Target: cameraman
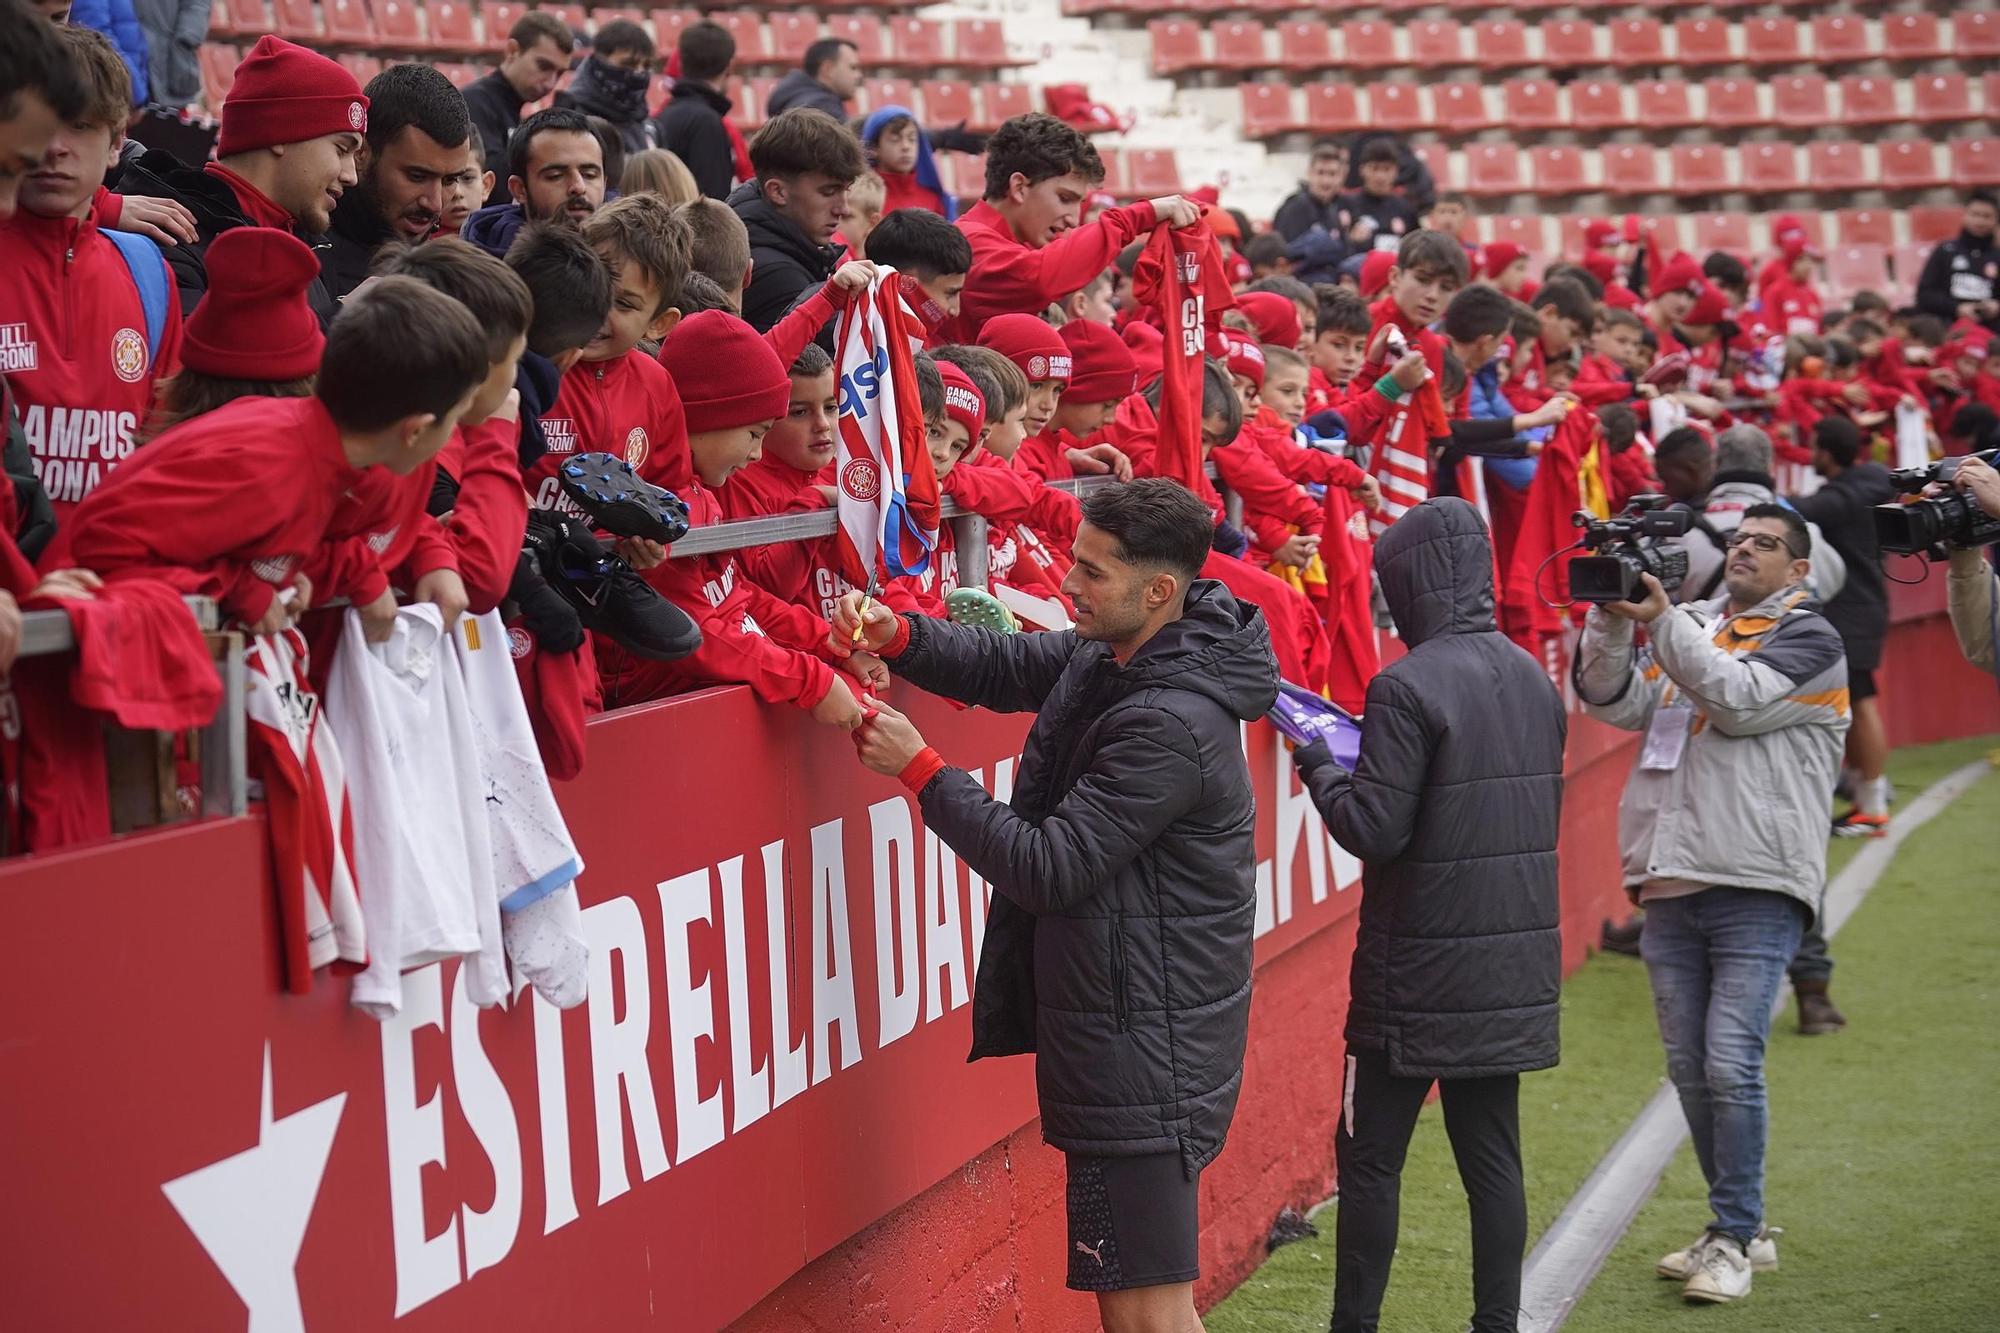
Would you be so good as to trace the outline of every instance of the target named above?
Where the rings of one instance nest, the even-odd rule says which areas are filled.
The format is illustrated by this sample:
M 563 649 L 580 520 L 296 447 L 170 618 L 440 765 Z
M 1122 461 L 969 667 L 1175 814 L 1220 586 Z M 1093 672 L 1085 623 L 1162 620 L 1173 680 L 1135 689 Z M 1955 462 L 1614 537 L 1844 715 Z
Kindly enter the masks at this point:
M 1995 577 L 1980 548 L 1952 548 L 1949 553 L 1948 600 L 1950 618 L 1964 657 L 1981 670 L 2000 674 L 2000 645 L 1995 625 Z M 1981 458 L 1968 456 L 1959 461 L 1951 482 L 1989 516 L 2000 517 L 2000 473 Z
M 1667 1059 L 1707 1182 L 1714 1216 L 1700 1239 L 1658 1261 L 1658 1272 L 1683 1279 L 1689 1301 L 1727 1302 L 1749 1294 L 1752 1266 L 1775 1267 L 1775 1246 L 1764 1230 L 1763 1186 L 1767 1123 L 1764 1054 L 1772 1004 L 1804 931 L 1817 915 L 1823 891 L 1826 805 L 1840 764 L 1849 711 L 1844 649 L 1837 631 L 1808 605 L 1810 540 L 1803 520 L 1791 509 L 1772 503 L 1748 506 L 1729 536 L 1723 596 L 1707 604 L 1674 606 L 1657 580 L 1644 575 L 1645 600 L 1595 606 L 1587 619 L 1576 667 L 1577 691 L 1591 716 L 1647 736 L 1620 805 L 1620 843 L 1626 881 L 1646 908 L 1642 944 Z M 1634 624 L 1649 626 L 1650 650 L 1636 652 Z

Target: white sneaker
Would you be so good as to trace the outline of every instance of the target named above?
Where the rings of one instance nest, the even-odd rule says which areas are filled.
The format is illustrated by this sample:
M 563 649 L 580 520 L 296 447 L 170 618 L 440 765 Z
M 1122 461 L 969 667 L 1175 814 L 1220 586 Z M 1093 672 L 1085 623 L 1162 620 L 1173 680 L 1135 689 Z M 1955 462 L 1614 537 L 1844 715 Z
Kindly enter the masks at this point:
M 1700 1252 L 1713 1233 L 1706 1232 L 1685 1248 L 1664 1256 L 1656 1263 L 1656 1274 L 1663 1279 L 1684 1282 L 1696 1272 L 1700 1265 Z M 1783 1228 L 1764 1226 L 1749 1244 L 1747 1253 L 1753 1272 L 1774 1272 L 1779 1267 L 1775 1238 L 1783 1233 Z
M 1685 1282 L 1682 1295 L 1686 1301 L 1701 1303 L 1727 1303 L 1749 1295 L 1752 1283 L 1752 1269 L 1747 1253 L 1731 1239 L 1712 1235 L 1701 1254 L 1700 1266 Z

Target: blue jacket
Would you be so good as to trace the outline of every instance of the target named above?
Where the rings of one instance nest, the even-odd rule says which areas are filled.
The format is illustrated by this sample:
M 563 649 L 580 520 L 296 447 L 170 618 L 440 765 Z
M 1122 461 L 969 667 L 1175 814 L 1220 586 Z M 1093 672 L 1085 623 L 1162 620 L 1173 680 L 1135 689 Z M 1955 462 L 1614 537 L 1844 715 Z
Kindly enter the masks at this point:
M 146 105 L 150 99 L 148 46 L 144 30 L 139 22 L 132 0 L 74 0 L 70 13 L 70 25 L 92 28 L 108 37 L 128 68 L 132 83 L 132 102 L 135 107 Z
M 1472 374 L 1468 383 L 1468 416 L 1473 419 L 1501 419 L 1516 416 L 1518 411 L 1505 396 L 1500 386 L 1497 365 L 1489 364 Z M 1526 490 L 1534 475 L 1537 460 L 1533 458 L 1488 458 L 1482 460 L 1488 477 L 1497 480 L 1516 490 Z M 1547 438 L 1547 427 L 1523 433 L 1526 438 Z

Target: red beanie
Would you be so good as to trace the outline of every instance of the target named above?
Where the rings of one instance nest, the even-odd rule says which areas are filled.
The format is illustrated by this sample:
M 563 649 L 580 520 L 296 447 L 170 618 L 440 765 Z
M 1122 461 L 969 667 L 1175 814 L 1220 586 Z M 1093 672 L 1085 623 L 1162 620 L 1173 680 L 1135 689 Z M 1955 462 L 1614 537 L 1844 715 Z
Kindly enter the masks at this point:
M 227 156 L 273 145 L 303 142 L 328 135 L 366 132 L 368 100 L 353 75 L 339 63 L 278 37 L 266 35 L 237 67 L 233 83 L 223 103 L 217 155 Z
M 240 226 L 219 234 L 207 250 L 208 289 L 184 326 L 179 359 L 183 367 L 212 377 L 253 381 L 295 381 L 317 373 L 325 342 L 318 319 L 307 302 L 306 293 L 320 272 L 319 262 L 308 244 L 277 228 Z
M 1229 334 L 1224 337 L 1226 366 L 1232 375 L 1249 379 L 1260 391 L 1263 387 L 1266 371 L 1266 361 L 1261 347 L 1246 337 L 1236 334 Z
M 1370 252 L 1363 261 L 1359 278 L 1360 293 L 1364 300 L 1374 298 L 1387 288 L 1389 272 L 1396 266 L 1397 252 L 1386 250 L 1376 250 Z
M 1787 213 L 1779 215 L 1772 220 L 1771 227 L 1774 242 L 1781 248 L 1786 248 L 1795 239 L 1802 241 L 1806 239 L 1806 231 L 1799 215 Z
M 1700 265 L 1690 256 L 1683 253 L 1668 258 L 1652 281 L 1652 289 L 1656 295 L 1676 291 L 1681 291 L 1691 295 L 1697 295 L 1706 281 Z
M 1687 326 L 1695 326 L 1721 324 L 1733 321 L 1733 314 L 1725 294 L 1714 285 L 1704 282 L 1691 309 L 1678 323 Z
M 1511 264 L 1527 256 L 1524 248 L 1514 242 L 1496 241 L 1485 246 L 1482 255 L 1482 267 L 1486 276 L 1497 279 Z
M 936 365 L 944 385 L 945 412 L 949 419 L 964 426 L 968 433 L 968 449 L 977 445 L 985 420 L 985 402 L 976 385 L 963 369 L 952 362 L 939 360 Z
M 1031 383 L 1049 380 L 1068 382 L 1072 372 L 1072 358 L 1068 347 L 1054 328 L 1033 315 L 1016 313 L 997 316 L 986 321 L 979 335 L 979 344 L 1000 353 L 1015 363 Z
M 1237 297 L 1236 308 L 1256 326 L 1258 341 L 1288 348 L 1296 347 L 1303 330 L 1298 307 L 1291 299 L 1274 292 L 1250 292 Z
M 674 378 L 682 403 L 689 434 L 740 428 L 786 416 L 791 388 L 788 372 L 768 343 L 750 325 L 726 311 L 710 309 L 681 321 L 661 348 L 658 359 Z
M 1136 365 L 1130 350 L 1109 326 L 1086 320 L 1076 320 L 1064 325 L 1059 332 L 1073 359 L 1071 380 L 1065 394 L 1066 399 L 1087 403 L 1121 400 L 1135 391 Z
M 1132 353 L 1140 386 L 1144 388 L 1160 378 L 1163 372 L 1164 350 L 1164 334 L 1158 327 L 1135 318 L 1126 325 L 1122 332 L 1123 339 Z
M 1616 257 L 1608 252 L 1599 250 L 1587 251 L 1581 262 L 1581 267 L 1603 284 L 1611 284 L 1616 276 L 1618 266 Z
M 1587 221 L 1583 229 L 1583 243 L 1586 251 L 1601 248 L 1608 243 L 1621 236 L 1623 229 L 1619 224 L 1607 219 L 1598 218 Z

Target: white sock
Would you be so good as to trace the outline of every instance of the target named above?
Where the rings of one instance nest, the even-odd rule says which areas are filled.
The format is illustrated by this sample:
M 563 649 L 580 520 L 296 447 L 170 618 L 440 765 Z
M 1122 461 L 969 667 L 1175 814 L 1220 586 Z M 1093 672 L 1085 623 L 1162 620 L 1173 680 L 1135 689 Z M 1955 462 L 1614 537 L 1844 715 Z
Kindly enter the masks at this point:
M 1889 782 L 1884 776 L 1861 781 L 1857 787 L 1857 807 L 1861 813 L 1876 816 L 1887 816 L 1889 803 Z
M 583 933 L 575 889 L 573 884 L 533 902 L 516 913 L 503 914 L 502 925 L 507 951 L 515 968 L 548 1001 L 560 1009 L 574 1008 L 586 998 L 588 977 L 588 946 Z

